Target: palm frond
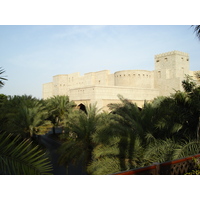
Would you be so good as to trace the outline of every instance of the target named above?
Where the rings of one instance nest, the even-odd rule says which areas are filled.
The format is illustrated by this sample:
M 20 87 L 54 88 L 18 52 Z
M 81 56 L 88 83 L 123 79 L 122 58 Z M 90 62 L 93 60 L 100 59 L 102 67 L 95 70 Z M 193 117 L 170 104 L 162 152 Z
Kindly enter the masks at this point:
M 93 161 L 88 167 L 87 169 L 90 174 L 97 175 L 105 175 L 115 173 L 121 171 L 120 162 L 118 158 L 117 157 L 113 157 L 109 158 L 110 157 L 105 157 L 103 158 L 102 158 L 98 160 Z
M 5 73 L 5 69 L 4 71 L 0 66 L 0 88 L 4 86 L 4 81 L 7 80 L 6 78 L 2 77 L 2 73 L 3 75 Z
M 13 175 L 40 175 L 51 174 L 52 168 L 50 161 L 47 156 L 46 153 L 37 146 L 34 146 L 28 139 L 21 141 L 21 137 L 17 136 L 13 138 L 12 134 L 6 135 L 8 134 L 4 133 L 0 135 L 0 173 L 2 174 Z
M 200 38 L 200 25 L 196 25 L 192 25 L 192 28 L 194 26 L 194 32 L 199 40 Z
M 184 140 L 186 141 L 182 141 L 180 144 L 180 148 L 176 150 L 175 157 L 175 159 L 181 158 L 194 155 L 197 154 L 199 154 L 200 152 L 200 142 L 195 140 L 191 141 L 187 140 L 189 141 Z
M 144 159 L 147 160 L 151 161 L 152 163 L 155 162 L 165 162 L 171 160 L 173 160 L 175 156 L 176 151 L 179 147 L 179 145 L 172 139 L 167 139 L 167 138 L 163 140 L 158 139 L 154 142 L 149 144 L 144 153 Z
M 118 146 L 118 144 L 116 144 L 111 146 L 109 145 L 100 145 L 95 148 L 93 152 L 93 156 L 95 159 L 99 159 L 98 158 L 107 156 L 108 157 L 118 156 L 120 152 Z

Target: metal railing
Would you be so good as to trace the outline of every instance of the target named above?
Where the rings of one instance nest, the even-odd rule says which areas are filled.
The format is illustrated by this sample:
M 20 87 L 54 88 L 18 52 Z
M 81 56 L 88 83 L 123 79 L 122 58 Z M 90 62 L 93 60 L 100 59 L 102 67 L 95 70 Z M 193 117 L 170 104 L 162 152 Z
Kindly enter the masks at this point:
M 197 162 L 199 162 L 200 160 L 200 154 L 196 154 L 196 155 L 191 156 L 180 159 L 175 160 L 162 163 L 154 163 L 153 165 L 145 167 L 135 169 L 127 171 L 119 172 L 112 175 L 183 175 L 186 173 L 190 172 L 197 167 Z M 195 163 L 194 158 L 196 158 L 196 162 Z

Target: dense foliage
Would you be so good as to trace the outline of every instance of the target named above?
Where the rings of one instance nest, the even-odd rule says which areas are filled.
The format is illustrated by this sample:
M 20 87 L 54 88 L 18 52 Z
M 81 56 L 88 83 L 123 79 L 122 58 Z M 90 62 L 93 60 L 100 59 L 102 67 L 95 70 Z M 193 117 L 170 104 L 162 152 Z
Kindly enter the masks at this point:
M 111 112 L 107 113 L 104 112 L 98 113 L 95 106 L 86 107 L 87 113 L 80 111 L 74 111 L 70 114 L 68 119 L 65 124 L 66 129 L 65 140 L 59 151 L 60 155 L 60 162 L 66 164 L 72 161 L 84 161 L 85 170 L 90 174 L 109 174 L 117 172 L 145 166 L 157 162 L 164 162 L 200 153 L 200 142 L 199 138 L 200 130 L 200 87 L 188 77 L 183 82 L 184 92 L 178 91 L 167 97 L 159 97 L 150 102 L 145 102 L 141 109 L 135 104 L 120 96 L 121 104 L 109 104 Z
M 41 148 L 37 140 L 37 135 L 43 135 L 53 128 L 54 135 L 56 126 L 61 128 L 60 140 L 62 144 L 58 150 L 59 156 L 59 163 L 68 166 L 69 164 L 82 165 L 84 173 L 91 174 L 109 174 L 149 165 L 155 162 L 164 162 L 200 153 L 200 87 L 188 77 L 182 83 L 184 91 L 177 91 L 173 94 L 167 97 L 157 97 L 151 102 L 145 102 L 141 109 L 135 104 L 120 96 L 121 104 L 109 104 L 110 112 L 104 112 L 97 109 L 96 105 L 87 105 L 85 110 L 80 110 L 68 96 L 55 96 L 46 100 L 40 100 L 27 95 L 19 96 L 6 96 L 1 93 L 0 97 L 0 174 L 49 174 L 52 168 L 45 149 Z

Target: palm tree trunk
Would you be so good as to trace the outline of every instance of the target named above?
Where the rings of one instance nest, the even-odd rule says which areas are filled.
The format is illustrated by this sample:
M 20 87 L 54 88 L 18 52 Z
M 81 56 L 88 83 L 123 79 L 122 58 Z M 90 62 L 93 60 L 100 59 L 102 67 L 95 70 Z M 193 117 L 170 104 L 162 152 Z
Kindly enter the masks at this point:
M 122 171 L 126 170 L 126 165 L 125 161 L 126 155 L 126 151 L 125 153 L 126 148 L 124 148 L 128 146 L 128 144 L 127 137 L 125 137 L 121 139 L 119 143 L 119 153 L 120 151 L 119 156 L 120 166 L 120 170 Z

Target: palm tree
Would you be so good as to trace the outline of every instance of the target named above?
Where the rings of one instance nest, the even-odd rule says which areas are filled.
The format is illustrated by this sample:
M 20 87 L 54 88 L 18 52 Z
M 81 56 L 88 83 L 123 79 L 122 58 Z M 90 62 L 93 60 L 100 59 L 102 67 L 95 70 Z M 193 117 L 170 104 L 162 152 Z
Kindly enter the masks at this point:
M 5 69 L 4 71 L 0 66 L 0 88 L 4 86 L 4 81 L 7 80 L 6 78 L 2 77 L 2 73 L 3 75 L 5 73 Z
M 131 143 L 129 138 L 128 141 L 128 146 L 126 146 L 127 144 L 127 139 L 125 139 L 123 144 L 123 139 L 120 137 L 114 137 L 110 143 L 106 145 L 100 144 L 95 147 L 93 151 L 93 160 L 88 167 L 88 170 L 90 174 L 98 175 L 102 175 L 115 173 L 121 171 L 127 170 L 148 165 L 148 162 L 144 163 L 143 157 L 144 151 L 145 150 L 140 139 L 138 137 L 132 142 Z M 130 149 L 129 151 L 130 146 L 133 146 L 132 151 L 132 156 L 130 156 Z M 124 150 L 123 154 L 121 153 L 123 147 L 125 149 Z M 122 164 L 123 161 L 123 166 Z
M 19 135 L 14 137 L 12 134 L 2 133 L 4 134 L 0 134 L 0 174 L 5 175 L 45 175 L 52 174 L 52 166 L 50 161 L 47 156 L 47 155 L 44 150 L 41 149 L 37 146 L 33 144 L 30 140 L 26 139 L 22 140 Z
M 200 38 L 200 25 L 192 25 L 193 28 L 194 26 L 194 32 L 199 40 Z
M 39 134 L 41 126 L 46 126 L 51 123 L 49 122 L 51 121 L 46 120 L 48 116 L 48 113 L 45 106 L 44 106 L 42 101 L 36 99 L 31 96 L 24 95 L 22 96 L 12 96 L 14 97 L 8 96 L 8 97 L 3 103 L 1 110 L 2 120 L 4 120 L 1 129 L 6 132 L 12 133 L 19 134 L 19 133 L 23 135 L 23 137 L 31 137 L 35 135 L 35 134 Z
M 122 97 L 120 97 L 120 99 L 122 103 L 120 106 L 116 104 L 116 107 L 113 107 L 114 111 L 121 118 L 116 119 L 119 123 L 119 129 L 122 136 L 125 132 L 126 133 L 126 137 L 131 138 L 130 142 L 134 143 L 135 138 L 140 138 L 141 141 L 143 146 L 145 146 L 147 142 L 146 138 L 148 134 L 152 134 L 153 133 L 155 128 L 154 125 L 157 119 L 156 120 L 157 109 L 157 105 L 155 104 L 144 102 L 142 109 L 137 106 L 137 104 L 135 104 L 127 100 Z M 134 146 L 130 146 L 131 148 L 129 149 L 130 153 L 130 157 L 131 155 L 132 157 L 133 153 Z M 133 148 L 132 150 L 130 149 Z
M 140 108 L 135 104 L 125 99 L 120 95 L 121 104 L 113 104 L 109 105 L 112 111 L 107 117 L 104 117 L 103 127 L 102 125 L 98 130 L 93 136 L 93 140 L 98 145 L 94 148 L 93 155 L 93 159 L 94 159 L 88 168 L 89 172 L 93 174 L 108 174 L 120 171 L 122 171 L 141 166 L 143 166 L 151 162 L 151 160 L 143 160 L 144 151 L 150 140 L 150 136 L 154 128 L 153 123 L 156 107 L 156 103 L 155 105 L 145 102 L 143 109 Z M 102 166 L 109 166 L 108 168 Z
M 200 130 L 199 131 L 200 123 L 200 102 L 199 104 L 200 96 L 200 87 L 198 87 L 192 82 L 190 82 L 187 78 L 184 82 L 183 80 L 183 86 L 185 90 L 184 92 L 178 91 L 177 91 L 169 97 L 166 97 L 161 103 L 158 111 L 158 115 L 161 116 L 156 125 L 157 129 L 163 133 L 165 137 L 172 137 L 176 140 L 179 140 L 180 138 L 184 139 L 188 139 L 188 137 L 193 140 L 194 139 L 199 140 Z
M 42 150 L 37 146 L 34 145 L 30 140 L 26 139 L 22 140 L 20 136 L 18 135 L 14 137 L 12 134 L 7 134 L 7 132 L 2 132 L 2 128 L 1 126 L 0 133 L 0 174 L 9 175 L 32 175 L 41 174 L 43 175 L 47 174 L 51 174 L 52 168 L 50 161 L 47 156 L 47 155 L 44 150 Z M 0 105 L 1 114 L 6 114 L 6 108 L 5 106 L 8 102 L 7 96 L 2 102 L 1 100 L 1 107 Z M 14 115 L 14 113 L 8 116 L 7 114 L 5 121 L 4 119 L 4 122 L 8 124 L 9 117 Z M 16 108 L 18 105 L 15 104 L 12 108 Z M 1 87 L 3 85 L 1 81 L 0 83 Z
M 46 119 L 48 115 L 48 113 L 46 109 L 40 102 L 36 101 L 31 107 L 29 107 L 25 105 L 20 106 L 18 112 L 13 118 L 12 121 L 13 125 L 15 128 L 15 132 L 17 131 L 23 133 L 25 137 L 32 137 L 39 132 L 39 127 L 46 124 L 50 124 L 49 123 Z
M 62 127 L 64 131 L 64 127 L 63 126 L 68 115 L 72 109 L 75 105 L 76 104 L 72 101 L 70 101 L 68 96 L 55 96 L 49 99 L 45 100 L 46 104 L 46 106 L 49 112 L 49 116 L 48 119 L 52 122 L 53 126 L 53 132 L 55 135 L 55 127 L 58 126 L 62 126 Z
M 101 118 L 99 112 L 99 111 L 96 107 L 96 105 L 91 105 L 90 103 L 90 105 L 86 107 L 87 115 L 85 111 L 79 110 L 74 110 L 69 116 L 69 118 L 66 125 L 68 130 L 69 130 L 69 136 L 67 141 L 62 144 L 59 150 L 60 155 L 59 162 L 60 164 L 64 164 L 67 165 L 72 162 L 76 164 L 82 162 L 83 172 L 87 172 L 87 167 L 92 160 L 92 152 L 95 146 L 95 144 L 92 139 L 93 134 L 98 131 L 98 127 L 101 123 Z
M 7 98 L 2 102 L 1 109 L 1 114 L 3 122 L 1 128 L 4 131 L 13 133 L 17 131 L 18 131 L 19 127 L 18 121 L 17 123 L 15 123 L 16 119 L 16 116 L 21 112 L 21 108 L 24 107 L 25 107 L 29 108 L 34 107 L 35 102 L 39 101 L 37 99 L 32 97 L 33 96 L 22 95 L 24 96 L 13 95 L 15 96 L 7 96 Z M 13 125 L 16 124 L 16 126 Z

